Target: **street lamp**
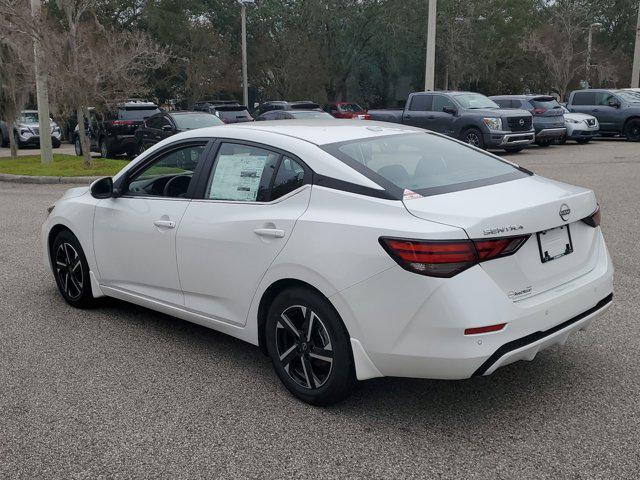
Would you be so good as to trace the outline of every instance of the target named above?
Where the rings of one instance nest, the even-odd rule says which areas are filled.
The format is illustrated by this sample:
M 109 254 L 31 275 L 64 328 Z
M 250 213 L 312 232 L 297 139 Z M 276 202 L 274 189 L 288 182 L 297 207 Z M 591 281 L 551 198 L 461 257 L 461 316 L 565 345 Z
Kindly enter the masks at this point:
M 242 52 L 242 62 L 243 104 L 248 107 L 248 86 L 247 63 L 247 50 L 246 27 L 246 6 L 255 4 L 255 0 L 236 0 L 240 3 L 241 7 Z
M 592 38 L 593 26 L 598 28 L 602 27 L 602 23 L 596 22 L 589 25 L 588 40 L 587 52 L 586 59 L 586 69 L 587 83 L 590 88 L 590 74 L 591 60 L 592 42 Z

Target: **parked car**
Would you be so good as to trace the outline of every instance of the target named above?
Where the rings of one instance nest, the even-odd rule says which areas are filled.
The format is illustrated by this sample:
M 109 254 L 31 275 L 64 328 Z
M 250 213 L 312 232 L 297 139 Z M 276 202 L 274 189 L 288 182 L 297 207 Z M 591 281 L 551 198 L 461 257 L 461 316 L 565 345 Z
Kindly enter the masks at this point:
M 582 144 L 586 144 L 598 134 L 599 130 L 599 126 L 597 118 L 591 115 L 576 113 L 572 113 L 563 106 L 565 125 L 567 132 L 566 136 L 558 140 L 559 144 L 564 144 L 568 140 L 574 140 L 578 143 Z
M 640 141 L 640 95 L 626 90 L 586 89 L 571 92 L 566 108 L 573 113 L 584 113 L 595 116 L 600 123 L 600 135 L 621 135 L 632 141 Z
M 316 127 L 282 122 L 213 127 L 174 135 L 161 147 L 145 152 L 114 177 L 99 179 L 90 186 L 71 189 L 51 207 L 42 229 L 42 248 L 62 297 L 73 307 L 87 307 L 106 294 L 221 331 L 261 347 L 270 356 L 277 375 L 292 394 L 311 404 L 329 404 L 347 396 L 357 380 L 386 376 L 459 379 L 485 375 L 520 359 L 532 360 L 541 349 L 565 343 L 569 335 L 586 327 L 612 303 L 613 267 L 599 224 L 600 214 L 594 191 L 543 178 L 493 155 L 432 132 L 382 123 L 332 120 Z
M 566 130 L 565 121 L 563 117 L 563 110 L 561 106 L 554 97 L 545 95 L 505 95 L 489 97 L 502 107 L 507 109 L 511 108 L 529 111 L 533 116 L 533 124 L 535 131 L 535 143 L 542 147 L 546 147 L 566 136 Z
M 336 118 L 349 119 L 369 119 L 366 108 L 365 109 L 356 103 L 350 102 L 332 102 L 324 106 L 324 111 Z
M 108 110 L 102 117 L 94 108 L 89 110 L 89 120 L 85 126 L 85 130 L 89 138 L 91 151 L 100 153 L 103 158 L 124 154 L 130 156 L 136 155 L 137 147 L 137 141 L 135 135 L 136 130 L 143 124 L 145 118 L 160 113 L 160 109 L 154 103 L 141 100 L 129 100 L 118 105 L 113 109 Z M 78 132 L 78 127 L 76 124 L 73 141 L 76 155 L 82 155 L 82 148 Z
M 313 110 L 322 111 L 319 104 L 308 100 L 298 101 L 293 102 L 283 101 L 270 101 L 260 104 L 254 112 L 255 116 L 259 116 L 269 111 L 278 110 Z
M 0 146 L 5 147 L 9 146 L 9 135 L 13 135 L 18 148 L 26 146 L 37 146 L 40 144 L 39 117 L 37 110 L 23 110 L 18 117 L 12 129 L 4 122 L 0 122 Z M 51 138 L 53 148 L 59 148 L 61 144 L 62 134 L 61 130 L 58 124 L 51 118 L 50 120 Z
M 225 124 L 218 116 L 204 112 L 179 112 L 165 112 L 154 115 L 144 120 L 143 125 L 136 130 L 135 134 L 137 147 L 136 148 L 138 154 L 142 153 L 146 149 L 162 140 L 178 133 L 199 128 L 215 126 Z
M 225 123 L 237 123 L 253 121 L 253 118 L 248 111 L 247 107 L 235 101 L 225 100 L 227 101 L 204 101 L 196 102 L 193 110 L 207 112 L 213 114 L 220 118 Z
M 470 92 L 419 92 L 410 94 L 404 109 L 368 110 L 371 119 L 398 123 L 423 128 L 441 133 L 461 140 L 479 148 L 501 148 L 508 152 L 517 152 L 534 141 L 534 131 L 532 125 L 532 115 L 525 110 L 502 109 L 493 101 L 481 94 Z
M 273 110 L 264 113 L 257 117 L 255 121 L 274 120 L 299 119 L 333 119 L 334 117 L 327 113 L 322 111 L 312 110 Z

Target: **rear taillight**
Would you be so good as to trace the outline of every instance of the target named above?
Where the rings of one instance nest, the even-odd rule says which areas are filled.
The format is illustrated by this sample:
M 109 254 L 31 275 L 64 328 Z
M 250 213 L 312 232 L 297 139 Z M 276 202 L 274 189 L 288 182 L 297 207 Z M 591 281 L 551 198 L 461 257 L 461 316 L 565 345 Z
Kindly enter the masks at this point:
M 537 115 L 544 114 L 547 110 L 543 108 L 535 108 L 529 112 L 533 113 L 531 114 Z
M 530 236 L 511 237 L 485 240 L 466 240 L 436 241 L 404 239 L 381 237 L 379 241 L 383 247 L 396 262 L 403 268 L 411 272 L 434 277 L 449 278 L 481 262 L 514 254 Z
M 112 125 L 117 126 L 132 125 L 136 122 L 129 120 L 116 120 L 112 122 Z
M 598 206 L 594 213 L 589 216 L 582 219 L 583 222 L 590 226 L 595 228 L 596 227 L 600 225 L 601 218 L 601 214 L 599 206 Z

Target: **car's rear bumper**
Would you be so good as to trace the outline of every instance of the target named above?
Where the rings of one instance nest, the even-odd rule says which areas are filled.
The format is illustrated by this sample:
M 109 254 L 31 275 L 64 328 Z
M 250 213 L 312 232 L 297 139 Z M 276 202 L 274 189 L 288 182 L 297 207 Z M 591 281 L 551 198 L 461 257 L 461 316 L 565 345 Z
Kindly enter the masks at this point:
M 567 129 L 567 138 L 569 139 L 578 140 L 576 139 L 594 138 L 599 132 L 599 127 L 586 127 L 584 128 L 579 128 Z
M 549 290 L 515 301 L 506 295 L 491 278 L 482 266 L 476 266 L 449 279 L 435 279 L 392 268 L 330 297 L 347 325 L 356 322 L 360 342 L 370 361 L 382 375 L 408 377 L 444 379 L 462 379 L 491 373 L 499 367 L 521 359 L 531 360 L 540 350 L 554 344 L 563 343 L 569 334 L 584 327 L 607 306 L 601 303 L 613 293 L 613 267 L 603 239 L 599 232 L 595 266 L 591 271 Z M 466 336 L 464 329 L 506 323 L 502 331 Z

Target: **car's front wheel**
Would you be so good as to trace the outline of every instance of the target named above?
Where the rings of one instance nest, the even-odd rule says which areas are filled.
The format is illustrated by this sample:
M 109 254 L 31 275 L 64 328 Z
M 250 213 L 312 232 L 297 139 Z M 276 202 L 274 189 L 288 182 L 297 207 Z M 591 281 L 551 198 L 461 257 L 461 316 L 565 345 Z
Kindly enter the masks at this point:
M 112 153 L 108 147 L 108 146 L 105 139 L 102 139 L 100 143 L 100 150 L 101 156 L 103 159 L 108 158 L 112 156 L 111 153 Z
M 481 131 L 475 128 L 468 128 L 462 132 L 462 140 L 467 143 L 478 148 L 484 149 L 485 148 L 483 136 Z
M 265 337 L 267 349 L 277 374 L 288 390 L 299 399 L 314 405 L 326 405 L 334 403 L 348 396 L 356 382 L 353 360 L 349 336 L 338 314 L 326 299 L 316 292 L 302 288 L 291 288 L 280 293 L 274 300 L 269 310 L 265 328 Z
M 78 240 L 70 231 L 62 230 L 55 238 L 52 245 L 50 254 L 51 262 L 59 291 L 67 303 L 78 308 L 92 307 L 95 303 L 91 288 L 88 263 Z
M 82 147 L 81 142 L 79 137 L 76 137 L 74 142 L 75 154 L 77 156 L 81 156 L 83 155 L 82 151 Z
M 624 129 L 624 134 L 626 138 L 630 141 L 636 142 L 640 141 L 640 119 L 632 119 L 627 122 Z

